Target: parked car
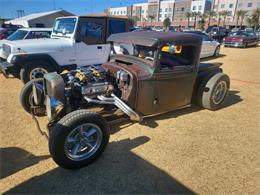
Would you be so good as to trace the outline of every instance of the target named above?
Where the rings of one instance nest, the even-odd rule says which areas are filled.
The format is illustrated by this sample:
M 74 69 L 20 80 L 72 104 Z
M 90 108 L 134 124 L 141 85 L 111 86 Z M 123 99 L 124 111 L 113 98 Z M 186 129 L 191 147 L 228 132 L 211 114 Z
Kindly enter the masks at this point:
M 164 32 L 132 32 L 111 35 L 107 40 L 113 44 L 129 45 L 130 49 L 126 55 L 111 55 L 110 61 L 100 66 L 93 66 L 69 71 L 62 74 L 54 73 L 45 74 L 43 79 L 32 80 L 25 85 L 21 92 L 21 103 L 25 110 L 34 114 L 47 114 L 49 121 L 48 127 L 51 129 L 49 133 L 49 151 L 54 161 L 60 166 L 67 169 L 76 169 L 90 164 L 101 155 L 109 141 L 109 124 L 112 118 L 116 120 L 127 116 L 131 120 L 140 122 L 147 117 L 190 106 L 192 99 L 205 109 L 216 110 L 222 107 L 229 90 L 230 82 L 228 76 L 223 73 L 219 63 L 209 63 L 199 64 L 199 60 L 202 39 L 196 34 Z M 90 108 L 97 111 L 90 111 Z
M 0 28 L 0 40 L 6 39 L 6 38 L 15 32 L 15 31 L 19 28 L 15 26 L 15 27 L 4 28 Z
M 216 41 L 220 43 L 224 42 L 223 41 L 223 37 L 224 38 L 229 35 L 230 30 L 226 29 L 221 29 L 218 31 L 212 31 L 208 33 L 209 36 Z
M 185 33 L 189 33 L 199 35 L 202 39 L 202 46 L 201 51 L 200 58 L 211 57 L 209 56 L 214 56 L 218 57 L 220 53 L 220 43 L 216 41 L 210 37 L 206 34 L 200 31 L 185 31 Z
M 224 46 L 227 47 L 240 47 L 245 48 L 249 46 L 257 46 L 259 42 L 259 38 L 256 34 L 255 32 L 239 31 L 235 32 L 231 32 L 228 37 L 224 38 Z
M 74 16 L 72 17 L 67 17 L 57 18 L 55 22 L 51 37 L 51 39 L 23 40 L 12 42 L 4 43 L 2 47 L 4 55 L 1 59 L 0 64 L 0 69 L 5 75 L 12 74 L 20 78 L 25 83 L 32 79 L 43 77 L 43 74 L 54 71 L 60 72 L 65 69 L 74 69 L 78 66 L 90 65 L 103 63 L 107 61 L 110 54 L 110 45 L 105 41 L 110 34 L 129 31 L 127 19 L 115 17 L 93 16 Z
M 8 39 L 2 40 L 0 42 L 0 58 L 5 58 L 5 55 L 2 49 L 2 45 L 5 43 L 7 43 L 10 41 L 14 41 L 30 39 L 46 38 L 50 38 L 52 30 L 53 29 L 45 28 L 22 28 L 17 30 L 14 33 L 8 37 L 6 38 Z

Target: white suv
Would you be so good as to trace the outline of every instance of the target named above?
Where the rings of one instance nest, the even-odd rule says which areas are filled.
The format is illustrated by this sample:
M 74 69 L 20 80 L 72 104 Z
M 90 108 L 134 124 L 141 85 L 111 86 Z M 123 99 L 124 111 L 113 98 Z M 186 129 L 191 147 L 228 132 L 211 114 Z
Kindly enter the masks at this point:
M 102 16 L 75 16 L 71 17 L 64 17 L 56 19 L 50 39 L 41 39 L 23 40 L 12 42 L 7 42 L 2 45 L 3 54 L 0 60 L 0 71 L 7 75 L 10 73 L 18 77 L 25 83 L 32 79 L 42 77 L 45 73 L 54 71 L 59 72 L 65 69 L 74 69 L 78 66 L 84 66 L 104 63 L 108 60 L 110 53 L 110 45 L 106 41 L 107 37 L 111 34 L 125 32 L 129 30 L 127 19 Z

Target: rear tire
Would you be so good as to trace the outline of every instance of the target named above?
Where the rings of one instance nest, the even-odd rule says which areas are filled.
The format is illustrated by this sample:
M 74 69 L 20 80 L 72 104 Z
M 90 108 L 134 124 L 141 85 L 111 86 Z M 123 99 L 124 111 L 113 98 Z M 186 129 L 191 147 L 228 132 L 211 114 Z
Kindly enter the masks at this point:
M 30 81 L 25 84 L 20 93 L 20 102 L 23 108 L 27 113 L 31 114 L 31 107 L 35 105 L 34 104 L 32 90 L 33 83 L 36 82 L 40 84 L 43 84 L 43 79 L 41 78 L 37 79 L 35 79 Z M 40 112 L 38 113 L 33 113 L 37 116 L 45 116 L 45 112 Z M 45 109 L 44 103 L 43 105 L 43 101 L 41 107 L 42 105 Z
M 67 169 L 78 169 L 88 165 L 94 162 L 103 152 L 108 143 L 109 139 L 109 128 L 108 124 L 104 118 L 100 114 L 86 110 L 78 110 L 68 114 L 59 121 L 50 132 L 49 143 L 49 150 L 52 157 L 55 162 L 61 167 Z M 90 131 L 92 131 L 90 136 L 88 137 Z M 89 143 L 91 142 L 87 140 L 92 140 L 92 144 Z M 89 132 L 86 130 L 90 128 Z M 97 140 L 93 143 L 93 140 Z
M 43 75 L 49 72 L 51 72 L 55 70 L 47 63 L 43 61 L 32 61 L 34 62 L 29 62 L 24 65 L 24 66 L 20 71 L 20 78 L 21 80 L 24 84 L 33 79 L 42 78 L 43 78 Z
M 230 81 L 229 77 L 225 74 L 221 73 L 218 73 L 209 78 L 205 79 L 202 81 L 198 91 L 198 104 L 203 107 L 209 110 L 215 110 L 219 109 L 223 106 L 224 102 L 229 90 L 230 85 Z

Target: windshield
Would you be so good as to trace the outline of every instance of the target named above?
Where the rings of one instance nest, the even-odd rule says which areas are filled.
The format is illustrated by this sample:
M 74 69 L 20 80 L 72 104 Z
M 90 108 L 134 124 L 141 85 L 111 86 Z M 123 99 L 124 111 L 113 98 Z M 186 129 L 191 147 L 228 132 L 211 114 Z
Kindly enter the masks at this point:
M 113 45 L 113 50 L 114 54 L 121 55 L 119 54 L 131 56 L 138 58 L 146 64 L 147 64 L 151 67 L 153 67 L 154 60 L 155 58 L 156 48 L 154 47 L 150 47 L 139 45 L 130 44 L 126 43 L 118 43 L 114 42 Z
M 56 34 L 60 34 L 59 33 L 63 35 L 70 34 L 72 34 L 74 31 L 77 19 L 75 18 L 60 18 L 62 19 L 57 19 L 55 23 L 53 32 Z
M 19 40 L 25 39 L 23 38 L 27 35 L 28 31 L 21 30 L 17 30 L 17 31 L 10 35 L 7 39 L 8 40 L 12 41 Z
M 238 31 L 236 32 L 232 32 L 228 35 L 232 37 L 235 36 L 248 36 L 248 33 L 243 31 Z

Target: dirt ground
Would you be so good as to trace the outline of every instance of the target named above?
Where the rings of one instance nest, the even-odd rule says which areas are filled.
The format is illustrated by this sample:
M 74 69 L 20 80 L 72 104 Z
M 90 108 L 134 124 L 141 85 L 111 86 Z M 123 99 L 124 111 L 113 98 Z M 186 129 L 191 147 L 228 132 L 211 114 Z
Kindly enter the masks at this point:
M 164 193 L 207 194 L 260 194 L 260 51 L 260 47 L 244 49 L 222 48 L 222 56 L 217 59 L 206 59 L 210 61 L 223 62 L 223 69 L 231 78 L 231 90 L 223 109 L 213 112 L 201 109 L 195 106 L 148 119 L 142 124 L 136 124 L 128 123 L 112 128 L 110 142 L 101 158 L 92 165 L 77 171 L 70 171 L 59 168 L 50 158 L 48 150 L 48 143 L 44 136 L 40 135 L 31 117 L 23 111 L 19 103 L 19 95 L 22 84 L 18 79 L 6 79 L 0 74 L 0 114 L 1 140 L 0 144 L 1 156 L 1 171 L 0 194 L 33 194 L 40 193 L 44 194 L 57 193 L 61 194 L 102 193 L 146 193 L 160 194 Z M 40 118 L 41 127 L 46 123 L 46 118 Z

